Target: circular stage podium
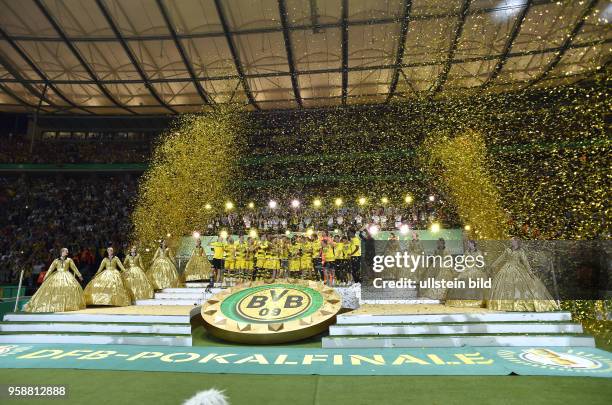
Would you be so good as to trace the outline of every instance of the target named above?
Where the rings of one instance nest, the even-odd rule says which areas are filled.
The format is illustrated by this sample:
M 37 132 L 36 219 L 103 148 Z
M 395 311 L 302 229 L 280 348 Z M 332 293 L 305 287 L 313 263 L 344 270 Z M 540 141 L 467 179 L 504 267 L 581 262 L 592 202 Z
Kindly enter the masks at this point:
M 242 284 L 222 291 L 203 303 L 201 313 L 206 327 L 212 335 L 227 341 L 252 344 L 273 344 L 294 341 L 316 335 L 326 330 L 335 318 L 341 307 L 342 299 L 333 289 L 316 282 L 303 281 L 292 283 L 267 283 L 259 281 Z

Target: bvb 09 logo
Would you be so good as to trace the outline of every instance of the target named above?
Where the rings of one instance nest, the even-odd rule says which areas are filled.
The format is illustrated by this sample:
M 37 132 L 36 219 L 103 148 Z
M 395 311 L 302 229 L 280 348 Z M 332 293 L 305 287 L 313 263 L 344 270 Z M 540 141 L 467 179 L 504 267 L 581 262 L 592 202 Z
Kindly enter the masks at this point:
M 312 306 L 312 300 L 310 295 L 299 289 L 287 287 L 281 288 L 270 288 L 253 291 L 242 298 L 237 304 L 236 309 L 239 315 L 249 320 L 258 321 L 281 321 L 296 317 L 305 312 Z

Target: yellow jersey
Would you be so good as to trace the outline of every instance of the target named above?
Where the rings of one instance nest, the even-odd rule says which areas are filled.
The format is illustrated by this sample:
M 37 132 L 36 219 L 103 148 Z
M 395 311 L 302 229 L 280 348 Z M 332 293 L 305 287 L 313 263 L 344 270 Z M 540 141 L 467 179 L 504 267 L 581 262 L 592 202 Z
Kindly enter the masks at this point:
M 302 255 L 303 257 L 312 258 L 313 250 L 313 246 L 312 242 L 308 241 L 306 242 L 304 242 L 301 247 L 302 251 Z
M 224 247 L 224 250 L 227 256 L 226 257 L 227 260 L 235 260 L 236 256 L 236 248 L 237 246 L 233 243 L 226 243 Z
M 238 243 L 236 246 L 236 258 L 241 259 L 242 259 L 245 257 L 247 248 L 247 243 L 245 242 L 241 242 L 243 243 Z
M 323 252 L 324 258 L 326 262 L 330 262 L 335 261 L 334 247 L 330 244 L 328 244 L 323 248 Z
M 209 245 L 213 248 L 213 258 L 216 259 L 222 259 L 224 258 L 225 248 L 224 249 L 225 244 L 224 242 L 216 241 L 217 242 L 213 242 Z
M 317 239 L 312 244 L 312 254 L 313 258 L 320 258 L 321 254 L 321 250 L 322 244 L 321 246 L 321 241 Z
M 345 244 L 342 242 L 338 242 L 334 247 L 334 254 L 336 259 L 339 260 L 343 260 L 346 258 L 345 255 Z
M 268 242 L 266 241 L 262 241 L 257 245 L 257 249 L 255 255 L 256 258 L 264 258 L 266 255 L 266 251 L 268 247 Z

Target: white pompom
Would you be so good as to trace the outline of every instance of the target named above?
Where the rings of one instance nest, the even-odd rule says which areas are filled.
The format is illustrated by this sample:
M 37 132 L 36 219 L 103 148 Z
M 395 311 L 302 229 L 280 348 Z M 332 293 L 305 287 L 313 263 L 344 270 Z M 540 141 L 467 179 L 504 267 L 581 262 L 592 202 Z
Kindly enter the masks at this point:
M 184 402 L 183 405 L 229 405 L 227 398 L 222 391 L 213 388 L 208 390 L 199 392 L 195 395 L 189 399 Z

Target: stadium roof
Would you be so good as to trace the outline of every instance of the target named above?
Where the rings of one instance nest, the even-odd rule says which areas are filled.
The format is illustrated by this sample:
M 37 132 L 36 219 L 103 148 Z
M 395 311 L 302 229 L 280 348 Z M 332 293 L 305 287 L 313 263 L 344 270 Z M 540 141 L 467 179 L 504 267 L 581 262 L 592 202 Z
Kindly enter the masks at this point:
M 344 104 L 383 103 L 393 99 L 425 94 L 434 97 L 457 93 L 510 91 L 529 86 L 553 86 L 584 79 L 609 62 L 612 34 L 608 21 L 612 15 L 612 5 L 606 0 L 555 1 L 543 0 L 111 0 L 0 0 L 0 111 L 33 111 L 39 104 L 43 112 L 95 114 L 169 114 L 199 110 L 203 104 L 243 100 L 253 109 L 305 108 Z

